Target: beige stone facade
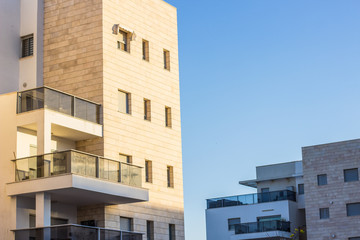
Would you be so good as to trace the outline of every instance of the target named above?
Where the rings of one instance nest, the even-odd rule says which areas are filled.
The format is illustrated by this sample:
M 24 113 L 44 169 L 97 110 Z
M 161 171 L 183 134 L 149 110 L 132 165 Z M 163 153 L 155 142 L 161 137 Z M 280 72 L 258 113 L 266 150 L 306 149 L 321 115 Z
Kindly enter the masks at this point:
M 77 142 L 77 149 L 113 159 L 119 159 L 119 154 L 131 155 L 133 164 L 145 167 L 145 160 L 152 160 L 152 183 L 145 183 L 145 173 L 143 168 L 143 187 L 149 189 L 149 201 L 144 203 L 128 204 L 109 206 L 91 206 L 78 210 L 78 219 L 87 219 L 83 215 L 90 216 L 89 212 L 93 211 L 99 226 L 120 229 L 120 216 L 133 219 L 133 231 L 146 232 L 146 220 L 154 221 L 155 239 L 169 239 L 169 224 L 175 224 L 177 240 L 184 239 L 183 194 L 181 139 L 179 81 L 177 29 L 177 12 L 174 7 L 161 0 L 45 0 L 44 18 L 44 85 L 77 95 L 102 104 L 103 138 L 87 141 Z M 118 112 L 118 90 L 131 94 L 131 113 Z M 128 52 L 118 48 L 119 34 L 113 34 L 113 28 L 115 24 L 128 33 Z M 144 120 L 144 99 L 151 100 L 151 121 Z M 142 43 L 144 39 L 149 43 L 149 60 L 142 60 Z M 173 167 L 174 188 L 167 186 L 167 166 Z M 171 127 L 165 127 L 165 106 L 171 108 Z M 170 52 L 170 70 L 164 69 L 164 49 Z
M 344 169 L 360 169 L 360 140 L 358 140 L 347 141 L 307 147 L 303 147 L 303 163 L 305 191 L 307 235 L 308 240 L 320 240 L 337 239 L 346 240 L 355 237 L 360 237 L 360 215 L 356 216 L 347 216 L 347 204 L 352 203 L 360 203 L 360 196 L 359 192 L 360 186 L 360 181 L 344 182 Z M 327 174 L 327 185 L 318 186 L 317 176 L 321 174 Z M 320 219 L 320 208 L 329 208 L 329 219 Z

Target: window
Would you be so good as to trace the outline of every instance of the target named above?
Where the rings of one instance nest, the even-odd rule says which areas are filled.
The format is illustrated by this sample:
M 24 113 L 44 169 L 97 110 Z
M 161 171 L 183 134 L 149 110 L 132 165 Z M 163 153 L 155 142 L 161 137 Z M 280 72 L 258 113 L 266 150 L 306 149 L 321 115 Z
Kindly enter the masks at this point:
M 119 154 L 119 158 L 120 162 L 131 164 L 132 162 L 132 156 L 123 154 Z
M 347 216 L 355 216 L 360 215 L 360 203 L 350 203 L 352 204 L 348 204 L 346 205 L 347 209 Z
M 143 39 L 142 44 L 142 50 L 143 60 L 149 61 L 149 42 Z
M 344 181 L 347 182 L 358 181 L 359 179 L 358 172 L 358 168 L 353 168 L 355 169 L 345 169 L 344 172 Z
M 318 186 L 327 185 L 327 176 L 326 174 L 322 174 L 317 176 Z
M 163 53 L 164 63 L 164 69 L 169 70 L 170 70 L 170 53 L 169 51 L 164 49 Z
M 172 125 L 171 112 L 171 108 L 169 107 L 165 107 L 165 125 L 166 127 L 170 127 L 171 129 Z
M 118 111 L 124 113 L 131 114 L 131 94 L 123 91 L 118 90 Z
M 352 238 L 348 238 L 348 240 L 360 240 L 360 237 L 350 237 Z
M 240 218 L 231 218 L 233 219 L 228 219 L 228 228 L 229 232 L 231 230 L 235 230 L 235 226 L 236 224 L 240 224 Z
M 299 195 L 303 195 L 304 193 L 304 184 L 298 184 L 298 193 Z
M 22 58 L 30 56 L 34 55 L 33 54 L 33 46 L 34 41 L 33 34 L 29 35 L 26 36 L 22 37 L 21 38 L 21 56 Z
M 147 99 L 144 99 L 144 120 L 152 121 L 151 120 L 151 101 Z
M 130 35 L 126 32 L 119 30 L 119 39 L 117 43 L 118 43 L 118 49 L 120 49 L 127 52 L 131 52 L 128 50 L 130 50 L 129 45 L 129 40 L 128 35 Z
M 146 236 L 147 238 L 145 239 L 150 240 L 154 240 L 154 222 L 152 221 L 147 221 L 146 224 Z
M 145 178 L 146 182 L 151 183 L 152 183 L 152 161 L 148 160 L 145 160 Z
M 329 208 L 321 208 L 319 209 L 320 219 L 328 219 L 329 217 Z
M 171 188 L 175 187 L 174 186 L 173 171 L 173 167 L 171 166 L 167 166 L 167 186 Z
M 122 217 L 120 217 L 120 230 L 123 231 L 132 231 L 132 218 Z
M 175 225 L 173 224 L 169 224 L 169 240 L 175 240 L 176 239 L 175 236 Z

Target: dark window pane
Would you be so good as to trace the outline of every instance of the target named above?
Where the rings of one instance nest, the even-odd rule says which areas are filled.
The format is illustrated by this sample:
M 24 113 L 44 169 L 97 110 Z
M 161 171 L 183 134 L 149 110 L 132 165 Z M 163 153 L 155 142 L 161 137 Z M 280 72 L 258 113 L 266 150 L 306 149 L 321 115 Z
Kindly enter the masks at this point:
M 304 184 L 298 184 L 298 193 L 299 195 L 303 195 L 304 193 Z
M 347 182 L 357 181 L 359 180 L 358 173 L 358 168 L 354 168 L 356 169 L 348 169 L 344 170 L 344 181 Z
M 320 208 L 320 219 L 328 219 L 329 217 L 329 208 Z
M 347 216 L 355 216 L 360 215 L 360 203 L 355 203 L 351 204 L 347 204 Z
M 240 218 L 231 218 L 233 219 L 228 219 L 228 228 L 229 232 L 231 230 L 235 230 L 235 226 L 236 224 L 240 224 Z
M 327 176 L 326 174 L 322 174 L 317 176 L 318 184 L 319 186 L 326 185 L 327 185 Z

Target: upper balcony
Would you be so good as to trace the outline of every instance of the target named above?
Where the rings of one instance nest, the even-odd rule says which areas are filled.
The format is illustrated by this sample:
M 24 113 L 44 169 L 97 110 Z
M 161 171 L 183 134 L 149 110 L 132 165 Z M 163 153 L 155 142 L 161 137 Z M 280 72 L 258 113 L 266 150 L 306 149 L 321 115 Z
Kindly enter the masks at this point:
M 285 200 L 296 201 L 296 192 L 295 192 L 288 190 L 283 190 L 281 191 L 275 191 L 263 193 L 259 193 L 243 195 L 234 196 L 218 198 L 208 199 L 207 202 L 207 208 L 209 209 L 214 208 L 231 207 L 229 206 L 245 205 L 263 203 L 268 202 L 272 202 Z
M 100 203 L 115 204 L 144 201 L 148 201 L 148 190 L 141 188 L 142 184 L 142 168 L 137 166 L 73 150 L 58 152 L 18 159 L 14 160 L 15 166 L 15 182 L 7 184 L 7 192 L 9 196 L 19 196 L 34 197 L 37 192 L 47 192 L 52 194 L 52 200 L 74 203 L 78 205 L 87 205 Z
M 46 87 L 41 87 L 39 88 L 33 89 L 21 92 L 18 93 L 17 113 L 22 113 L 43 108 L 48 109 L 55 111 L 78 118 L 100 124 L 100 113 L 101 105 L 60 91 Z

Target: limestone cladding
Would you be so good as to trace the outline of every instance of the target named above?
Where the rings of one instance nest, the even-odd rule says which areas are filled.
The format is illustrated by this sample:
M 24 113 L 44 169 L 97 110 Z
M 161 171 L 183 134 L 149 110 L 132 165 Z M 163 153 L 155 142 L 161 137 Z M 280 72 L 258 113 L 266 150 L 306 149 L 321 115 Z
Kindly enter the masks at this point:
M 77 143 L 77 149 L 115 159 L 119 159 L 119 154 L 131 155 L 133 164 L 144 167 L 146 159 L 152 161 L 152 183 L 145 183 L 145 173 L 143 169 L 143 187 L 149 189 L 149 202 L 108 206 L 104 210 L 104 227 L 119 228 L 120 216 L 133 218 L 134 231 L 146 232 L 146 220 L 154 221 L 155 239 L 169 239 L 169 224 L 175 224 L 177 240 L 184 240 L 183 193 L 181 138 L 179 80 L 178 56 L 177 13 L 176 9 L 162 0 L 45 0 L 44 49 L 44 84 L 91 100 L 102 104 L 102 119 L 104 130 L 104 137 L 96 140 Z M 131 114 L 118 112 L 118 93 L 119 89 L 131 94 Z M 128 52 L 118 48 L 118 41 L 122 41 L 120 34 L 116 35 L 112 31 L 114 24 L 118 24 L 124 30 L 128 32 Z M 144 120 L 144 98 L 151 101 L 151 121 Z M 167 166 L 173 166 L 174 188 L 167 188 Z M 149 62 L 142 59 L 142 39 L 149 42 Z M 165 126 L 165 106 L 171 107 L 171 128 Z M 79 220 L 92 211 L 102 213 L 91 205 L 88 212 L 85 207 L 78 211 Z M 164 69 L 164 50 L 170 51 L 170 70 Z M 100 216 L 98 221 L 103 222 Z
M 302 148 L 304 173 L 306 216 L 306 220 L 308 240 L 320 240 L 337 239 L 346 240 L 351 237 L 360 237 L 360 216 L 347 217 L 346 204 L 351 203 L 360 203 L 360 181 L 348 182 L 344 182 L 344 169 L 360 168 L 360 139 L 354 140 L 327 144 L 307 147 Z M 330 215 L 330 219 L 319 219 L 319 208 L 329 208 Z M 327 174 L 327 185 L 318 186 L 317 181 L 317 174 Z

